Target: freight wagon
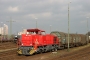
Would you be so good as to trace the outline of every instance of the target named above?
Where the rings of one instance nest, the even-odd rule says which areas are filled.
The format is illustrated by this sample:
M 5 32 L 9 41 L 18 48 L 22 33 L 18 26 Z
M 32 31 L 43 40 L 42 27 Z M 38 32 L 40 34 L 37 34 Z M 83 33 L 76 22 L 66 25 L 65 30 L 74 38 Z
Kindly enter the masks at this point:
M 12 42 L 13 40 L 14 39 L 9 39 L 7 35 L 0 35 L 0 42 L 3 42 L 1 43 L 6 42 Z
M 87 42 L 87 36 L 84 34 L 69 34 L 69 47 L 73 47 L 78 46 L 84 45 L 89 43 L 89 39 Z M 68 34 L 63 32 L 56 31 L 52 31 L 50 34 L 57 36 L 61 41 L 59 44 L 60 44 L 60 47 L 65 48 L 67 48 L 68 46 Z

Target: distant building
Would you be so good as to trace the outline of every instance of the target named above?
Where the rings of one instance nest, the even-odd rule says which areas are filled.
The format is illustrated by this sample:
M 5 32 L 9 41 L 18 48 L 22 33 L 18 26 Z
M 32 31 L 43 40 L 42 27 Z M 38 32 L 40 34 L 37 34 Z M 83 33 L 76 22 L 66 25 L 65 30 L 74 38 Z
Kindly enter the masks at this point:
M 23 29 L 22 33 L 23 31 L 23 34 L 25 34 L 27 33 L 27 29 Z
M 25 34 L 27 33 L 27 29 L 24 29 L 20 32 L 18 32 L 18 35 Z
M 4 25 L 0 27 L 0 34 L 3 35 L 8 35 L 8 27 L 5 23 Z
M 4 29 L 3 32 L 4 30 L 3 35 L 8 35 L 8 27 L 5 23 L 3 29 Z
M 0 27 L 0 33 L 2 36 L 3 32 L 3 27 Z
M 18 32 L 18 35 L 21 35 L 22 33 L 23 32 Z

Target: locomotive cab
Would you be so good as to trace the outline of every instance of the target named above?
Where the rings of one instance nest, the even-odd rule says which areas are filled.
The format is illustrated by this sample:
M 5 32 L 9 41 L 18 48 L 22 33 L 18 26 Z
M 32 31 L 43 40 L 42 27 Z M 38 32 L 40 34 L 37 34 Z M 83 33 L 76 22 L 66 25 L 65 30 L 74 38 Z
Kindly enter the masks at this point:
M 36 29 L 27 29 L 27 34 L 34 34 L 43 35 L 44 34 L 45 35 L 46 34 L 44 30 Z

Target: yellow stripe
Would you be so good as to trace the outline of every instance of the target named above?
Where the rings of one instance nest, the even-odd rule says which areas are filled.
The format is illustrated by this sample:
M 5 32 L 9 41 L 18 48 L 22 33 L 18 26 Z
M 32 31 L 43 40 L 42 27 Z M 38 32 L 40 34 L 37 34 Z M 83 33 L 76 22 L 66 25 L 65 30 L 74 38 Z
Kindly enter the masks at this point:
M 36 52 L 36 51 L 37 50 L 33 49 L 29 52 L 31 56 L 33 54 Z
M 18 54 L 22 54 L 22 50 L 18 50 L 18 52 L 17 50 Z

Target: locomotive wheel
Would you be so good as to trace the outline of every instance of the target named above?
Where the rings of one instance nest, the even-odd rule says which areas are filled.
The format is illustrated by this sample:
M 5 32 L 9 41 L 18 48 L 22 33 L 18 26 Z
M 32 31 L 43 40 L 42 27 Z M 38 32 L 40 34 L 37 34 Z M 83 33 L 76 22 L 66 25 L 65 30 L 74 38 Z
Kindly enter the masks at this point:
M 41 54 L 43 52 L 41 48 L 40 51 Z
M 54 51 L 57 51 L 57 48 L 54 48 Z
M 50 50 L 53 52 L 54 52 L 54 49 Z

